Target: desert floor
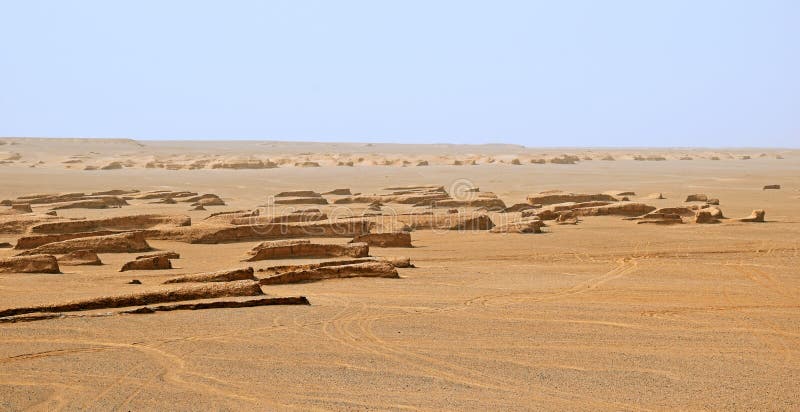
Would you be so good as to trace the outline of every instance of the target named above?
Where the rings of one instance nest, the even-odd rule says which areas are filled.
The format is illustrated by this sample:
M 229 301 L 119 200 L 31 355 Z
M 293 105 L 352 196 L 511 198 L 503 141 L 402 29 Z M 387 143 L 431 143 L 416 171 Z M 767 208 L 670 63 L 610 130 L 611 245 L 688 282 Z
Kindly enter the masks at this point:
M 417 268 L 399 269 L 400 279 L 358 278 L 262 287 L 269 296 L 306 296 L 311 305 L 180 311 L 140 315 L 68 317 L 0 325 L 0 410 L 205 410 L 212 409 L 311 410 L 622 410 L 727 409 L 800 410 L 800 152 L 772 151 L 678 150 L 640 150 L 665 155 L 666 161 L 630 161 L 636 150 L 543 150 L 512 147 L 368 146 L 369 159 L 395 159 L 389 166 L 356 163 L 354 167 L 327 165 L 342 152 L 354 153 L 362 146 L 329 144 L 254 147 L 253 143 L 219 143 L 41 142 L 22 139 L 0 146 L 12 160 L 0 166 L 0 199 L 41 192 L 87 192 L 113 189 L 180 190 L 218 194 L 228 204 L 190 212 L 188 205 L 138 203 L 118 209 L 66 209 L 58 216 L 91 218 L 142 213 L 185 214 L 197 222 L 213 212 L 254 208 L 279 191 L 301 189 L 325 191 L 341 187 L 370 194 L 392 185 L 471 185 L 496 194 L 508 205 L 525 201 L 527 194 L 556 189 L 579 193 L 633 191 L 637 200 L 657 207 L 682 206 L 687 194 L 705 193 L 718 199 L 726 217 L 745 217 L 754 209 L 766 209 L 766 223 L 743 223 L 730 219 L 718 224 L 640 225 L 617 216 L 585 217 L 578 225 L 549 225 L 543 234 L 501 234 L 484 231 L 412 231 L 413 248 L 370 248 L 373 256 L 409 256 Z M 101 254 L 104 266 L 63 266 L 61 274 L 0 274 L 0 309 L 122 293 L 180 274 L 242 267 L 241 257 L 259 241 L 205 245 L 150 239 L 152 247 L 181 253 L 174 270 L 117 272 L 134 254 Z M 212 155 L 312 158 L 322 152 L 321 167 L 283 167 L 260 169 L 169 169 L 143 166 L 159 156 L 187 162 Z M 489 156 L 504 160 L 573 153 L 612 153 L 616 161 L 582 160 L 572 165 L 486 162 Z M 118 170 L 86 170 L 64 167 L 64 159 L 83 154 L 97 165 L 134 158 L 130 165 Z M 313 262 L 309 259 L 253 262 L 256 267 Z M 451 159 L 478 158 L 476 166 L 448 166 Z M 20 235 L 0 234 L 0 241 L 14 243 Z M 14 249 L 0 249 L 0 259 L 16 254 Z M 781 184 L 781 190 L 761 190 L 767 184 Z M 402 168 L 396 161 L 408 158 L 414 164 Z M 664 200 L 645 198 L 660 191 Z M 431 166 L 414 166 L 429 157 Z M 730 157 L 710 161 L 712 153 Z M 134 277 L 145 285 L 125 284 Z

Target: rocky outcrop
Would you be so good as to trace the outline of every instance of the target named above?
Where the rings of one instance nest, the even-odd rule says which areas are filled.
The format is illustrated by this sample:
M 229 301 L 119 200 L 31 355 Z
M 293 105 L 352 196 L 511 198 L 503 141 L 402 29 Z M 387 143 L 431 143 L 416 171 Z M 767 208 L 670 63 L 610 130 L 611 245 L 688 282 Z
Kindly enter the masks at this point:
M 695 219 L 695 223 L 702 224 L 709 224 L 718 223 L 721 221 L 716 217 L 714 216 L 710 210 L 706 209 L 701 209 L 696 212 Z
M 410 232 L 398 231 L 396 232 L 370 233 L 361 235 L 354 238 L 350 243 L 365 243 L 371 247 L 412 247 Z
M 46 254 L 34 254 L 36 255 L 11 257 L 0 259 L 0 273 L 46 273 L 55 274 L 60 273 L 59 265 L 55 256 Z
M 339 257 L 353 257 L 355 258 L 368 256 L 369 252 L 369 246 L 365 243 L 353 243 L 345 245 L 312 243 L 308 240 L 281 240 L 264 242 L 253 248 L 249 253 L 250 257 L 245 261 L 255 261 L 273 259 L 308 258 Z
M 96 253 L 130 253 L 150 251 L 151 247 L 146 241 L 142 232 L 128 232 L 111 235 L 87 237 L 49 243 L 23 252 L 19 255 L 54 254 L 64 254 L 80 250 L 90 250 Z
M 78 250 L 61 256 L 57 258 L 59 264 L 65 266 L 95 265 L 102 265 L 102 262 L 96 253 L 90 250 Z
M 172 269 L 171 261 L 168 257 L 161 255 L 163 256 L 155 256 L 135 259 L 124 264 L 120 270 L 120 272 L 135 270 L 163 270 Z
M 252 266 L 247 268 L 209 272 L 185 275 L 174 277 L 169 279 L 164 282 L 165 284 L 176 283 L 201 282 L 227 282 L 243 280 L 256 280 Z
M 43 214 L 21 214 L 17 215 L 0 215 L 0 234 L 22 234 L 28 232 L 33 227 L 46 222 L 58 221 L 62 221 L 63 219 L 51 215 Z
M 89 299 L 79 300 L 58 304 L 11 308 L 0 311 L 0 317 L 5 317 L 37 312 L 46 313 L 54 313 L 116 308 L 146 305 L 157 303 L 182 301 L 228 297 L 247 296 L 258 296 L 263 294 L 258 282 L 247 280 L 243 281 L 211 283 L 154 291 L 112 296 L 105 296 Z
M 329 279 L 360 277 L 368 277 L 399 278 L 397 271 L 393 265 L 387 262 L 366 262 L 346 265 L 327 266 L 310 269 L 289 271 L 272 275 L 258 280 L 261 285 L 289 284 L 294 283 L 311 282 Z
M 257 225 L 279 223 L 290 223 L 311 222 L 315 222 L 328 219 L 328 215 L 316 209 L 315 211 L 305 212 L 300 211 L 276 216 L 259 216 L 237 217 L 230 220 L 230 224 L 237 225 Z
M 345 221 L 302 223 L 293 223 L 287 224 L 281 223 L 258 225 L 221 226 L 197 226 L 174 228 L 145 230 L 146 238 L 151 239 L 172 240 L 196 244 L 212 244 L 264 240 L 305 238 L 318 237 L 322 238 L 333 237 L 351 237 L 370 232 L 371 222 L 364 220 L 349 220 Z

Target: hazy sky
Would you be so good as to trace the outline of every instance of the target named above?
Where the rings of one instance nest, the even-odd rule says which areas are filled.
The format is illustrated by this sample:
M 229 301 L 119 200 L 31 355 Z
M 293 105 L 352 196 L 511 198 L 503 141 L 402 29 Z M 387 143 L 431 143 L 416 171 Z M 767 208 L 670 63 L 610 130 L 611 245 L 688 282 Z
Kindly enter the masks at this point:
M 23 0 L 0 2 L 0 136 L 69 136 L 185 139 L 189 138 L 483 143 L 510 142 L 534 146 L 678 145 L 683 146 L 800 146 L 800 0 L 473 1 L 402 0 L 326 1 L 49 1 Z

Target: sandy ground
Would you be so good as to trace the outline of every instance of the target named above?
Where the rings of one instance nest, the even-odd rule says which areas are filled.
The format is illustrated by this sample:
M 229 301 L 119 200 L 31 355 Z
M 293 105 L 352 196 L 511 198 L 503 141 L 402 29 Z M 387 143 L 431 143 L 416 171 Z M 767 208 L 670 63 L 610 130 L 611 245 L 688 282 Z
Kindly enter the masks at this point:
M 308 296 L 311 306 L 283 306 L 172 312 L 143 315 L 67 318 L 0 325 L 0 410 L 197 410 L 218 409 L 316 410 L 718 410 L 723 409 L 800 410 L 800 151 L 533 149 L 497 145 L 485 147 L 251 143 L 222 143 L 39 141 L 7 139 L 0 151 L 21 156 L 0 166 L 0 199 L 32 193 L 128 189 L 174 189 L 219 194 L 228 205 L 189 212 L 186 204 L 158 205 L 139 203 L 118 209 L 58 211 L 62 217 L 88 217 L 149 213 L 186 214 L 196 221 L 216 211 L 254 208 L 280 190 L 348 188 L 369 194 L 387 186 L 434 184 L 449 188 L 467 183 L 495 193 L 509 205 L 524 201 L 527 194 L 554 189 L 590 193 L 614 190 L 637 192 L 636 198 L 658 207 L 680 206 L 688 193 L 705 193 L 719 199 L 727 217 L 742 217 L 759 208 L 766 209 L 768 223 L 725 222 L 714 225 L 640 225 L 614 217 L 587 217 L 578 225 L 551 225 L 544 234 L 494 234 L 483 231 L 413 231 L 414 248 L 372 248 L 374 256 L 409 256 L 417 268 L 400 270 L 401 279 L 360 278 L 262 287 L 269 296 Z M 181 252 L 173 270 L 116 272 L 131 254 L 100 254 L 105 266 L 62 266 L 63 274 L 0 274 L 0 308 L 47 303 L 126 292 L 180 274 L 244 266 L 240 260 L 258 241 L 205 246 L 153 239 L 153 247 Z M 216 169 L 178 170 L 143 166 L 148 159 L 182 156 L 185 163 L 218 155 L 254 158 L 308 157 L 324 163 L 344 152 L 350 157 L 359 150 L 376 159 L 446 159 L 430 166 L 293 167 L 247 170 Z M 486 163 L 485 159 L 552 157 L 565 153 L 597 155 L 573 165 Z M 120 170 L 95 171 L 64 167 L 62 160 L 89 152 L 97 165 L 133 157 L 135 163 Z M 484 161 L 475 166 L 448 166 L 449 161 L 470 154 Z M 666 161 L 630 161 L 635 154 L 665 156 Z M 254 262 L 256 267 L 309 262 L 313 260 Z M 665 200 L 642 199 L 652 192 L 663 192 Z M 20 235 L 0 234 L 0 241 L 14 242 Z M 761 190 L 766 184 L 781 184 L 781 190 Z M 142 280 L 142 286 L 124 284 L 133 277 Z M 0 258 L 14 255 L 14 250 L 0 249 Z M 618 161 L 598 160 L 609 153 Z M 347 239 L 324 239 L 343 244 Z

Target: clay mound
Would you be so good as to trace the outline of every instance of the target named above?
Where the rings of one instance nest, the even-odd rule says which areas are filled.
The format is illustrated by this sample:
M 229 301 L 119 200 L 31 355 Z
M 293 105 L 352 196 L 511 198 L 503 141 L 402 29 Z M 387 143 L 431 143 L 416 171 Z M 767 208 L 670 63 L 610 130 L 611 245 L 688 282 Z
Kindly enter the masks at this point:
M 707 202 L 708 200 L 708 196 L 704 194 L 692 194 L 688 195 L 685 201 L 686 202 Z
M 416 166 L 429 166 L 429 162 L 426 160 L 422 160 L 417 163 Z
M 26 203 L 23 203 L 19 204 L 12 204 L 11 206 L 11 210 L 16 212 L 19 213 L 32 213 L 33 211 L 30 204 Z
M 93 192 L 89 195 L 94 196 L 118 196 L 135 194 L 141 191 L 134 189 L 129 190 L 117 189 L 112 189 L 112 190 Z
M 294 163 L 294 166 L 297 167 L 320 167 L 320 164 L 316 162 L 310 161 L 306 161 L 304 162 L 298 162 Z
M 191 225 L 191 217 L 180 215 L 131 215 L 88 220 L 77 220 L 38 224 L 32 227 L 31 231 L 35 233 L 46 234 L 71 233 L 88 232 L 106 230 L 135 230 L 165 226 L 187 226 Z
M 678 215 L 684 217 L 690 217 L 695 215 L 694 210 L 686 207 L 667 207 L 665 208 L 659 208 L 651 212 L 644 216 L 645 217 L 649 216 L 654 217 L 659 217 L 662 215 Z
M 379 261 L 374 258 L 364 258 L 340 260 L 325 261 L 314 263 L 294 265 L 288 265 L 274 266 L 258 269 L 258 273 L 263 273 L 269 276 L 288 272 L 314 269 L 323 267 L 349 265 L 360 263 L 374 262 Z
M 168 259 L 180 259 L 180 254 L 176 252 L 170 251 L 161 251 L 163 252 L 159 252 L 143 255 L 137 256 L 136 259 L 143 259 L 157 257 L 165 257 Z
M 750 216 L 743 218 L 738 219 L 738 221 L 743 222 L 765 222 L 764 217 L 765 219 L 765 210 L 761 209 L 757 209 L 759 210 L 753 210 Z
M 148 203 L 153 204 L 175 204 L 178 202 L 172 198 L 164 198 L 151 202 Z
M 114 196 L 100 196 L 98 197 L 71 201 L 51 204 L 50 210 L 75 209 L 79 208 L 88 209 L 95 209 L 118 208 L 129 204 L 124 199 Z
M 777 190 L 781 189 L 781 185 L 777 184 L 773 184 L 771 185 L 765 185 L 762 190 Z
M 153 257 L 139 258 L 135 260 L 125 263 L 120 270 L 120 272 L 135 270 L 163 270 L 172 269 L 171 260 L 165 256 L 155 256 Z
M 337 161 L 337 166 L 343 166 L 352 167 L 354 166 L 354 162 L 353 161 L 349 161 L 343 162 L 344 161 L 339 161 L 338 163 Z
M 201 194 L 203 195 L 199 195 L 182 197 L 180 199 L 181 202 L 192 203 L 196 203 L 206 199 L 211 199 L 212 201 L 218 199 L 222 200 L 221 199 L 218 195 L 214 194 Z
M 289 191 L 281 192 L 275 195 L 275 197 L 321 197 L 321 194 L 310 190 L 299 190 L 295 191 Z M 347 191 L 349 195 L 349 190 L 347 190 Z
M 344 188 L 340 189 L 335 189 L 327 192 L 321 193 L 324 195 L 352 195 L 351 190 L 348 188 Z
M 147 305 L 156 303 L 243 296 L 259 296 L 263 294 L 258 282 L 247 280 L 243 281 L 214 283 L 186 286 L 174 289 L 169 289 L 151 292 L 136 293 L 123 295 L 101 297 L 90 299 L 73 301 L 61 304 L 56 304 L 13 308 L 0 310 L 0 317 L 4 317 L 36 312 L 49 313 L 81 311 Z
M 0 242 L 0 249 L 11 248 L 14 246 L 11 243 L 7 242 Z
M 662 200 L 665 199 L 665 198 L 662 193 L 658 192 L 660 193 L 652 193 L 647 196 L 648 199 Z
M 331 244 L 322 244 L 312 243 L 308 240 L 281 240 L 277 241 L 269 241 L 261 243 L 247 253 L 251 256 L 245 261 L 254 261 L 274 259 L 305 258 L 342 257 L 353 257 L 355 258 L 368 256 L 369 250 L 369 246 L 365 243 L 354 243 L 345 245 Z
M 328 219 L 327 214 L 320 212 L 317 208 L 313 211 L 299 211 L 290 213 L 285 215 L 273 216 L 265 216 L 243 217 L 231 219 L 230 224 L 235 225 L 256 225 L 278 223 L 290 223 L 311 222 L 315 222 Z
M 60 256 L 57 260 L 60 265 L 68 266 L 91 265 L 101 265 L 103 264 L 96 253 L 90 250 L 79 250 Z
M 491 230 L 495 225 L 489 216 L 484 214 L 468 216 L 460 216 L 459 214 L 457 221 L 448 228 L 451 230 Z
M 320 197 L 295 197 L 293 198 L 280 198 L 274 200 L 274 204 L 310 204 L 327 205 L 328 201 L 324 198 Z
M 483 207 L 489 209 L 505 210 L 506 206 L 505 203 L 494 195 L 489 195 L 483 196 L 483 194 L 474 199 L 460 200 L 453 199 L 439 200 L 433 202 L 432 207 L 445 207 L 449 208 L 454 207 Z
M 196 244 L 214 244 L 261 240 L 290 239 L 316 237 L 352 237 L 369 232 L 371 223 L 365 220 L 348 220 L 348 221 L 301 223 L 280 223 L 257 225 L 219 226 L 195 226 L 180 228 L 153 229 L 144 231 L 148 239 L 172 240 Z
M 371 247 L 412 247 L 411 238 L 411 234 L 407 232 L 388 232 L 384 233 L 370 233 L 357 236 L 349 243 L 365 243 Z
M 54 274 L 61 273 L 55 256 L 47 254 L 33 254 L 35 255 L 11 257 L 0 259 L 0 273 L 47 273 Z
M 695 218 L 695 223 L 702 224 L 719 223 L 720 221 L 718 218 L 714 217 L 710 211 L 703 209 L 697 211 Z
M 579 194 L 556 191 L 554 192 L 540 192 L 539 194 L 529 195 L 526 200 L 530 204 L 538 204 L 547 205 L 572 202 L 577 203 L 593 201 L 605 201 L 614 202 L 618 200 L 615 197 L 607 194 Z
M 208 210 L 202 205 L 196 205 L 189 210 L 194 211 L 203 211 Z
M 514 222 L 495 226 L 489 231 L 492 233 L 542 233 L 541 227 L 545 226 L 543 221 L 539 220 L 528 220 L 524 221 Z
M 646 214 L 655 210 L 656 208 L 652 206 L 640 203 L 626 203 L 612 204 L 603 206 L 585 207 L 573 209 L 571 212 L 576 216 L 605 216 L 609 215 L 622 216 L 640 216 Z
M 243 280 L 257 280 L 254 275 L 254 271 L 252 267 L 246 268 L 202 273 L 178 276 L 165 281 L 164 284 L 178 283 L 197 282 L 201 283 L 208 282 L 227 282 Z
M 0 234 L 20 234 L 28 232 L 33 227 L 43 223 L 54 220 L 61 220 L 61 219 L 51 215 L 45 214 L 16 214 L 12 215 L 0 215 Z
M 128 232 L 118 234 L 99 236 L 85 237 L 49 243 L 21 253 L 18 255 L 55 254 L 64 254 L 80 250 L 90 250 L 96 253 L 130 253 L 150 251 L 151 247 L 146 241 L 143 232 Z
M 615 159 L 614 157 L 610 155 L 607 155 L 603 157 L 599 160 L 608 161 L 614 161 Z
M 540 159 L 531 159 L 530 162 L 532 164 L 546 164 L 547 161 L 544 159 L 538 158 Z
M 636 193 L 632 191 L 607 191 L 603 194 L 607 194 L 618 199 L 623 197 L 630 196 L 636 196 Z
M 518 203 L 508 207 L 503 211 L 507 213 L 518 212 L 520 212 L 536 208 L 536 206 L 526 203 Z
M 20 196 L 12 203 L 26 203 L 34 205 L 39 204 L 45 204 L 58 203 L 86 199 L 87 195 L 81 192 L 71 192 L 73 193 L 47 194 L 33 194 Z
M 260 285 L 290 284 L 294 283 L 313 282 L 328 279 L 360 277 L 370 277 L 399 278 L 398 272 L 393 265 L 387 262 L 366 262 L 346 265 L 327 266 L 310 269 L 290 271 L 273 275 L 259 280 Z
M 194 303 L 166 305 L 162 305 L 151 307 L 147 306 L 132 310 L 119 312 L 123 314 L 147 314 L 162 311 L 189 310 L 197 310 L 227 308 L 242 308 L 266 306 L 279 305 L 311 305 L 305 296 L 294 296 L 292 297 L 282 297 L 255 299 L 240 301 L 221 301 Z
M 151 191 L 135 196 L 131 197 L 131 199 L 145 200 L 154 199 L 179 198 L 182 198 L 199 195 L 195 192 L 185 191 Z

